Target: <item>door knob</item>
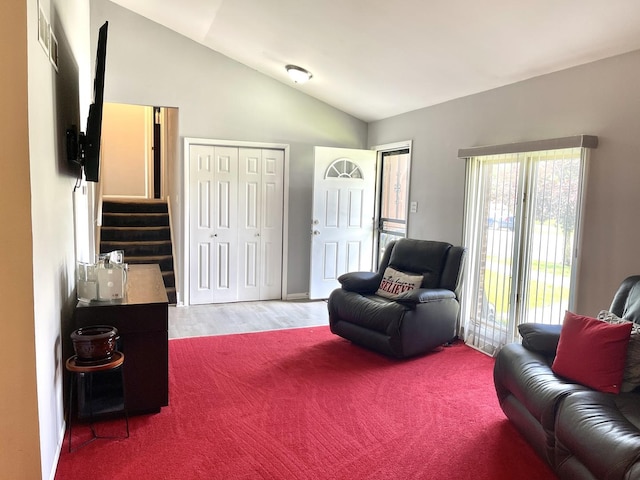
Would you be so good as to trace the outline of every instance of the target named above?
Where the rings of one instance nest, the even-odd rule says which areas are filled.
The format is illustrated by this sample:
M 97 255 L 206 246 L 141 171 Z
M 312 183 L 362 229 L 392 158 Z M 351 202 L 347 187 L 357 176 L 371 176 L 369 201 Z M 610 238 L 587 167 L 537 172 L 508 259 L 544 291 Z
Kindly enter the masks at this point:
M 314 230 L 313 233 L 313 235 L 319 235 L 320 233 L 320 231 L 316 230 Z

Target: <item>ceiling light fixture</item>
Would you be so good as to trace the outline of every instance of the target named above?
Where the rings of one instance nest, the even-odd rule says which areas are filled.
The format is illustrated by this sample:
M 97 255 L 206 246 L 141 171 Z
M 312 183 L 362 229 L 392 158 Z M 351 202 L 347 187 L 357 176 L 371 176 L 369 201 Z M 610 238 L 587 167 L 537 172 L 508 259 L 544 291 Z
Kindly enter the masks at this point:
M 302 84 L 306 82 L 312 78 L 312 74 L 305 69 L 295 65 L 287 65 L 285 68 L 291 79 L 296 83 Z

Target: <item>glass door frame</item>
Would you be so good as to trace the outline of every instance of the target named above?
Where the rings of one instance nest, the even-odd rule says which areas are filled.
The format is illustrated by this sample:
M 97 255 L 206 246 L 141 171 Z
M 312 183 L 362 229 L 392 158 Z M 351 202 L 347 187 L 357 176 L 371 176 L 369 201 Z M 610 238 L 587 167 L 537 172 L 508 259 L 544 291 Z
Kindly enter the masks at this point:
M 377 155 L 376 176 L 376 197 L 375 216 L 374 223 L 375 227 L 374 244 L 374 270 L 376 270 L 382 255 L 380 236 L 383 233 L 381 223 L 383 219 L 381 215 L 383 195 L 383 155 L 390 152 L 408 149 L 409 158 L 407 163 L 406 184 L 407 185 L 405 202 L 406 208 L 406 217 L 404 234 L 401 238 L 408 236 L 409 228 L 410 199 L 411 181 L 411 170 L 412 140 L 398 142 L 371 147 L 371 149 L 376 151 Z
M 536 202 L 546 200 L 538 189 L 541 165 L 550 161 L 572 161 L 577 162 L 578 175 L 570 174 L 571 182 L 575 181 L 575 211 L 572 216 L 574 223 L 574 238 L 571 247 L 571 268 L 567 287 L 566 309 L 572 309 L 575 304 L 575 297 L 581 236 L 582 210 L 584 203 L 589 149 L 576 146 L 562 148 L 492 155 L 485 161 L 475 161 L 473 156 L 467 157 L 471 160 L 466 167 L 465 229 L 464 233 L 465 243 L 468 249 L 469 274 L 466 282 L 462 314 L 464 327 L 463 336 L 472 346 L 493 355 L 504 343 L 517 340 L 517 325 L 529 321 L 542 322 L 539 318 L 530 319 L 530 289 L 534 273 L 539 279 L 539 269 L 534 269 L 532 263 L 543 257 L 534 257 L 534 228 L 540 221 L 534 209 Z M 483 261 L 485 236 L 489 228 L 495 228 L 494 223 L 504 217 L 491 212 L 489 193 L 494 185 L 487 184 L 492 166 L 507 165 L 511 163 L 519 165 L 512 207 L 513 223 L 507 226 L 511 230 L 512 240 L 510 251 L 511 255 L 509 305 L 504 332 L 506 339 L 496 338 L 495 328 L 489 328 L 491 322 L 481 320 L 479 333 L 475 332 L 473 318 L 477 316 L 490 318 L 485 313 L 483 290 L 485 279 L 481 265 Z M 542 321 L 551 324 L 561 322 L 563 315 L 558 311 L 554 318 Z M 548 302 L 545 297 L 540 308 L 554 308 L 555 300 Z M 476 336 L 490 335 L 490 341 L 478 343 Z M 561 283 L 557 290 L 564 288 Z

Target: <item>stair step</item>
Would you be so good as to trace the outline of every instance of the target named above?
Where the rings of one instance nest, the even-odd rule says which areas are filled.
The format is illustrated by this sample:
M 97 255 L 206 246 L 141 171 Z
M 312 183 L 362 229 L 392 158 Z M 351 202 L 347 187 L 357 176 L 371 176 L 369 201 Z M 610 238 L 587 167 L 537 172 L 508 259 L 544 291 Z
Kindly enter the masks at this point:
M 166 290 L 167 295 L 168 299 L 168 303 L 171 304 L 175 305 L 177 302 L 177 297 L 175 288 L 171 287 L 167 287 Z
M 159 264 L 169 303 L 174 305 L 177 300 L 169 218 L 166 202 L 157 200 L 129 201 L 119 201 L 105 200 L 102 205 L 102 218 L 100 252 L 104 253 L 116 250 L 124 250 L 124 261 L 129 264 Z
M 147 212 L 166 213 L 168 210 L 166 201 L 154 200 L 122 201 L 104 200 L 102 206 L 102 213 L 115 213 L 138 212 Z
M 173 271 L 173 259 L 172 255 L 139 256 L 125 256 L 124 261 L 129 264 L 159 264 L 161 271 Z
M 163 280 L 166 288 L 172 287 L 175 287 L 175 275 L 173 270 L 169 271 L 166 271 L 162 272 Z
M 139 241 L 150 241 L 169 240 L 171 239 L 170 226 L 130 227 L 107 227 L 103 226 L 101 229 L 101 241 L 124 241 L 128 240 Z
M 106 253 L 115 250 L 123 250 L 126 257 L 127 256 L 143 256 L 164 255 L 168 255 L 172 254 L 172 245 L 170 240 L 159 240 L 157 241 L 101 241 L 100 248 L 100 253 Z
M 102 218 L 102 226 L 138 226 L 142 227 L 149 226 L 169 226 L 169 217 L 168 213 L 103 213 Z

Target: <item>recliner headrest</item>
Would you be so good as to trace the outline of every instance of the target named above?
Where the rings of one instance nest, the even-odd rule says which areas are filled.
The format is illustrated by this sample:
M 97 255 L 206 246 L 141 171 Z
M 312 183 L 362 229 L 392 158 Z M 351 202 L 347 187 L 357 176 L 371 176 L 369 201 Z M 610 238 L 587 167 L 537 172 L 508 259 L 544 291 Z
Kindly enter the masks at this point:
M 626 278 L 621 284 L 616 293 L 610 307 L 610 311 L 618 316 L 634 322 L 640 324 L 640 275 L 635 275 Z
M 448 252 L 452 245 L 445 242 L 410 239 L 403 238 L 397 241 L 393 248 L 389 261 L 389 266 L 404 272 L 421 274 L 424 278 L 422 284 L 422 288 L 436 288 L 440 287 L 441 277 L 447 257 Z

